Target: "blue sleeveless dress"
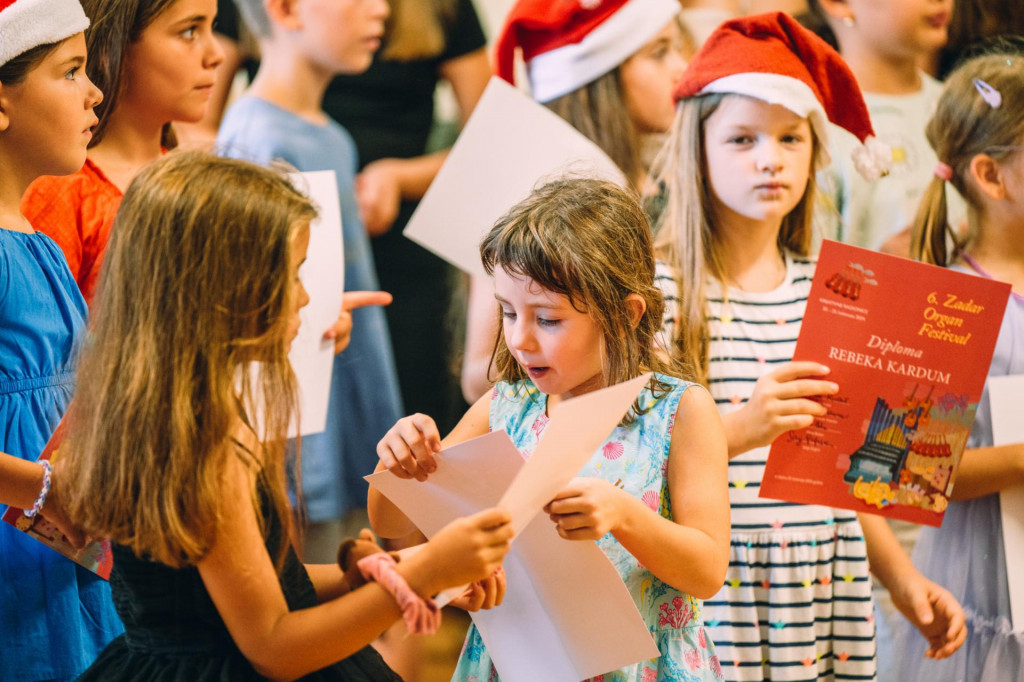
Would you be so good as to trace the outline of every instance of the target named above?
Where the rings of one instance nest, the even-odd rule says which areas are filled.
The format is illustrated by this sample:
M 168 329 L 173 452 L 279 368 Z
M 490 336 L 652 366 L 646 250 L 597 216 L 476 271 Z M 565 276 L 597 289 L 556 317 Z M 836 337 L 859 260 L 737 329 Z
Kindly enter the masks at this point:
M 594 682 L 705 682 L 722 680 L 722 673 L 714 647 L 703 626 L 701 601 L 663 582 L 648 571 L 609 533 L 598 541 L 599 546 L 609 558 L 624 581 L 661 652 L 660 657 L 592 678 Z M 641 407 L 650 409 L 629 425 L 617 427 L 578 475 L 608 480 L 639 498 L 665 518 L 671 518 L 672 509 L 666 473 L 674 418 L 683 392 L 694 384 L 669 376 L 657 375 L 670 390 L 656 395 L 647 387 L 639 395 Z M 534 450 L 547 424 L 547 397 L 528 380 L 516 384 L 500 383 L 494 389 L 490 412 L 490 430 L 504 429 L 518 449 L 528 456 Z M 479 633 L 472 625 L 452 680 L 466 682 L 499 680 Z
M 72 398 L 75 354 L 86 326 L 87 308 L 58 245 L 42 233 L 27 234 L 0 228 L 0 451 L 28 460 L 37 459 Z M 74 679 L 123 628 L 114 610 L 108 583 L 4 522 L 0 522 L 0 677 L 7 682 Z

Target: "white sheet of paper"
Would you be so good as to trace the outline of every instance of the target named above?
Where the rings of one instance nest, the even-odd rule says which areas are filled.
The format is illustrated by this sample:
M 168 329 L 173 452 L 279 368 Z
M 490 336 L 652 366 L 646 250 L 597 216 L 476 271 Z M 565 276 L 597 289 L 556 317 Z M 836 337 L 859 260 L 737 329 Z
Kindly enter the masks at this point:
M 552 179 L 568 173 L 600 177 L 623 185 L 626 178 L 606 154 L 561 118 L 499 78 L 493 76 L 442 167 L 404 230 L 405 235 L 471 275 L 485 275 L 479 256 L 479 242 L 496 221 L 544 179 Z
M 319 210 L 319 217 L 311 223 L 307 258 L 300 271 L 300 277 L 310 298 L 310 303 L 300 311 L 301 325 L 297 338 L 293 342 L 289 357 L 298 382 L 301 417 L 299 429 L 292 428 L 291 436 L 317 433 L 325 431 L 334 359 L 334 340 L 323 340 L 323 334 L 337 319 L 341 308 L 344 285 L 344 262 L 341 213 L 335 171 L 317 171 L 292 174 L 293 184 L 311 198 Z
M 399 479 L 386 471 L 365 478 L 401 509 L 429 537 L 454 518 L 505 503 L 519 532 L 504 563 L 508 587 L 503 605 L 495 609 L 471 614 L 504 682 L 574 682 L 658 656 L 658 649 L 617 572 L 595 543 L 561 540 L 549 519 L 536 513 L 575 475 L 608 436 L 646 381 L 646 376 L 562 403 L 554 412 L 533 456 L 526 462 L 503 431 L 493 432 L 442 451 L 438 457 L 438 470 L 425 482 Z
M 1013 629 L 1018 632 L 1024 630 L 1024 576 L 1019 569 L 1024 563 L 1024 484 L 1019 484 L 1000 492 L 1001 517 Z M 1011 376 L 989 377 L 987 381 L 991 411 L 994 445 L 1006 445 L 1024 442 L 1024 422 L 1021 418 L 1021 406 L 1024 401 L 1024 374 Z

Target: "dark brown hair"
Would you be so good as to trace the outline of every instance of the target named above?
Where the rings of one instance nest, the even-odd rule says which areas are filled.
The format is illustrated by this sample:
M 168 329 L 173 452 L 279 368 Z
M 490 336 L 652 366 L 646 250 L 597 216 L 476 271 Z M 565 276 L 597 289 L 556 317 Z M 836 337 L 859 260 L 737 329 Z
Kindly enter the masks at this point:
M 57 42 L 33 47 L 0 66 L 0 83 L 7 85 L 17 85 L 25 79 L 30 71 L 60 46 L 63 42 Z

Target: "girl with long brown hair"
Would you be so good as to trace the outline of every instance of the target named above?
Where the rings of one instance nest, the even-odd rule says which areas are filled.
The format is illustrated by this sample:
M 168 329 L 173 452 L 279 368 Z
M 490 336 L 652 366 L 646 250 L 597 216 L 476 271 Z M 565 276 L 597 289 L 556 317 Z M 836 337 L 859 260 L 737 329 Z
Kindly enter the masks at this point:
M 113 594 L 127 634 L 111 643 L 82 680 L 145 680 L 163 678 L 202 680 L 293 679 L 315 673 L 315 680 L 397 680 L 368 644 L 402 615 L 436 627 L 436 609 L 428 599 L 439 590 L 490 576 L 500 564 L 512 534 L 505 511 L 491 510 L 452 523 L 415 555 L 377 569 L 381 580 L 354 589 L 338 565 L 302 565 L 294 552 L 287 479 L 296 469 L 286 461 L 286 433 L 296 411 L 296 387 L 287 352 L 299 329 L 299 309 L 310 301 L 298 277 L 316 210 L 282 175 L 248 163 L 181 151 L 148 165 L 131 183 L 119 211 L 99 285 L 92 339 L 82 358 L 80 387 L 69 425 L 66 478 L 77 482 L 69 492 L 68 511 L 87 532 L 114 542 Z
M 215 70 L 224 57 L 212 29 L 216 14 L 216 0 L 84 0 L 83 7 L 93 21 L 87 37 L 90 77 L 108 96 L 96 113 L 100 119 L 90 143 L 86 166 L 72 175 L 60 178 L 48 177 L 35 181 L 21 202 L 24 214 L 59 244 L 87 302 L 92 299 L 113 220 L 125 189 L 139 169 L 177 145 L 170 123 L 177 121 L 197 122 L 204 114 L 214 81 Z

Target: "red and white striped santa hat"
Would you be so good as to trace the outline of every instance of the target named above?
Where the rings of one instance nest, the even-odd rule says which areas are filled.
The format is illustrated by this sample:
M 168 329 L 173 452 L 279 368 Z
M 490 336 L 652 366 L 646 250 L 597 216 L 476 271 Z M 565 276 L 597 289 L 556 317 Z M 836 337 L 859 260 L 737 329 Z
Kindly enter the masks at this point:
M 78 33 L 82 32 L 89 26 L 89 22 L 78 0 L 0 0 L 0 65 L 5 64 L 12 59 L 37 46 L 58 43 Z
M 516 48 L 520 48 L 527 67 L 532 96 L 537 102 L 547 102 L 567 94 L 593 81 L 617 67 L 653 38 L 680 10 L 678 0 L 519 0 L 511 9 L 496 43 L 496 68 L 498 76 L 514 84 L 514 60 Z

